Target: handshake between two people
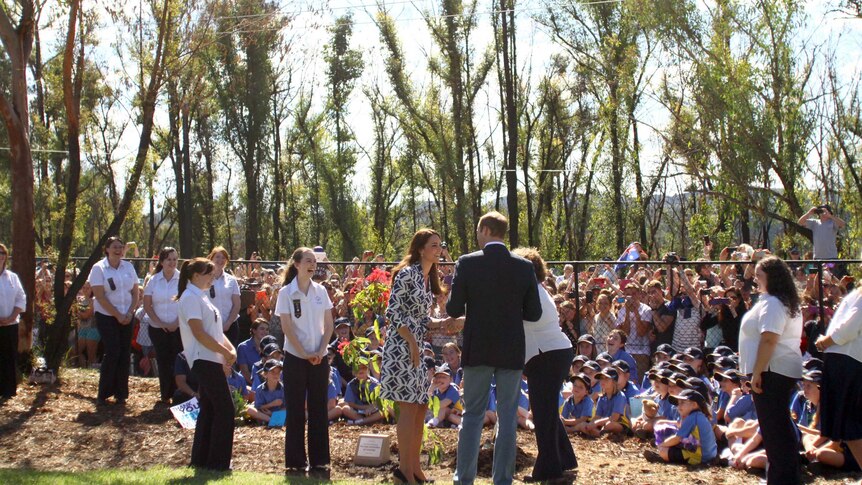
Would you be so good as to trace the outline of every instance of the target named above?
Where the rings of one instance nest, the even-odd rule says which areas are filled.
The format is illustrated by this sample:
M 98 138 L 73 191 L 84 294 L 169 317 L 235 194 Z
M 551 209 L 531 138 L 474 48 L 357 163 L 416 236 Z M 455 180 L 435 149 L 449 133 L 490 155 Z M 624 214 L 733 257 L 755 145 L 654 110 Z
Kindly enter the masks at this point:
M 445 318 L 432 318 L 429 327 L 433 331 L 437 333 L 449 335 L 455 334 L 461 331 L 464 326 L 465 317 L 455 318 L 451 317 Z

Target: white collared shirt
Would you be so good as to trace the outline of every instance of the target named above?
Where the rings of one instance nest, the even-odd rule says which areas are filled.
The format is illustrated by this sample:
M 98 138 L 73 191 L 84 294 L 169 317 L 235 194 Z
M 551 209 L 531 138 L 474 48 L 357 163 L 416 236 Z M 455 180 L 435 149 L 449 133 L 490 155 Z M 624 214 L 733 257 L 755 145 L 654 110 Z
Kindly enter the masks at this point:
M 132 302 L 132 291 L 138 283 L 138 277 L 133 266 L 129 261 L 121 260 L 118 268 L 112 268 L 106 256 L 92 267 L 88 280 L 92 287 L 103 287 L 105 296 L 108 300 L 121 315 L 127 313 Z M 95 299 L 95 311 L 107 316 L 112 315 L 99 303 L 99 299 Z
M 175 270 L 170 280 L 165 279 L 163 270 L 156 274 L 149 280 L 144 290 L 144 296 L 150 296 L 152 299 L 152 308 L 161 323 L 173 323 L 178 317 L 178 303 L 175 299 L 178 292 L 179 271 Z M 149 324 L 156 328 L 163 328 L 161 324 L 157 324 L 150 319 Z
M 0 318 L 5 318 L 11 315 L 16 307 L 22 311 L 26 310 L 26 296 L 19 278 L 16 274 L 6 268 L 0 275 Z M 12 325 L 16 323 L 20 320 L 20 316 L 13 322 L 11 322 L 7 325 Z
M 559 322 L 559 318 L 555 303 L 550 295 L 542 285 L 538 285 L 539 298 L 542 309 L 542 315 L 538 322 L 524 321 L 525 339 L 525 363 L 538 354 L 551 351 L 572 348 L 572 344 L 562 331 Z
M 307 296 L 298 288 L 298 278 L 294 278 L 288 285 L 279 290 L 275 312 L 279 316 L 288 314 L 291 318 L 294 332 L 301 347 L 308 354 L 316 354 L 321 348 L 324 330 L 325 315 L 333 306 L 326 289 L 322 285 L 311 281 Z M 303 355 L 285 337 L 284 350 L 295 356 Z
M 179 327 L 185 355 L 191 368 L 197 359 L 224 364 L 225 360 L 222 355 L 207 348 L 194 336 L 188 322 L 193 319 L 201 320 L 204 332 L 220 343 L 224 341 L 224 336 L 221 323 L 221 318 L 217 309 L 210 300 L 208 294 L 189 282 L 178 303 Z
M 223 321 L 224 329 L 226 330 L 234 321 L 228 322 L 224 321 L 228 317 L 233 304 L 232 299 L 233 295 L 240 295 L 240 287 L 235 277 L 223 271 L 221 277 L 214 279 L 211 287 L 208 291 L 211 300 L 219 311 Z M 238 319 L 239 311 L 238 312 L 234 320 Z
M 856 290 L 847 294 L 835 312 L 825 334 L 831 337 L 835 344 L 826 349 L 824 353 L 836 353 L 846 355 L 862 363 L 862 291 Z
M 777 298 L 767 293 L 761 295 L 758 302 L 746 313 L 741 322 L 739 341 L 740 371 L 744 374 L 753 374 L 762 332 L 771 332 L 779 335 L 778 341 L 771 358 L 765 371 L 772 371 L 787 377 L 798 379 L 802 377 L 802 360 L 800 346 L 802 331 L 802 317 L 800 312 L 794 317 L 790 317 L 787 307 Z
M 486 243 L 483 249 L 486 248 L 491 245 L 500 245 L 504 247 L 506 247 L 505 243 L 504 243 L 500 241 L 491 241 L 487 243 Z

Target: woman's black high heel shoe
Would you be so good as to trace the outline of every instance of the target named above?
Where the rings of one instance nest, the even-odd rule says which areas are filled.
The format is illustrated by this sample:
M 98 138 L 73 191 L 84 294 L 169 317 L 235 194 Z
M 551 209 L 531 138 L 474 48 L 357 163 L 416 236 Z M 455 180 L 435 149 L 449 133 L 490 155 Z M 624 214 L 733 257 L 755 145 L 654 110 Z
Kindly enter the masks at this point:
M 406 477 L 403 473 L 399 468 L 396 468 L 393 473 L 394 478 L 403 484 L 407 484 L 409 483 Z

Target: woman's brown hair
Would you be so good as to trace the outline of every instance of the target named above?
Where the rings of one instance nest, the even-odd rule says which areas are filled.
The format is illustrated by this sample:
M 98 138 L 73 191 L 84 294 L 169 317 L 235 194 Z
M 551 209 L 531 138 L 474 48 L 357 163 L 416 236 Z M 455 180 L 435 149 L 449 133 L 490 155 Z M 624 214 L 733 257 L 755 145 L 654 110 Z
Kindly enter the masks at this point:
M 314 253 L 312 249 L 307 247 L 298 247 L 293 253 L 283 280 L 283 286 L 286 286 L 294 280 L 298 274 L 298 269 L 296 268 L 296 264 L 301 262 L 304 254 L 307 253 Z
M 0 271 L 1 273 L 4 269 L 5 271 L 6 262 L 8 261 L 9 257 L 9 253 L 8 249 L 6 245 L 2 243 L 0 243 L 0 251 L 4 252 L 7 256 L 7 258 L 4 262 L 2 266 L 0 266 Z
M 760 291 L 764 291 L 778 299 L 787 309 L 790 317 L 796 317 L 800 312 L 801 299 L 790 270 L 786 263 L 778 257 L 770 256 L 761 260 L 757 265 L 766 275 L 766 284 L 767 288 L 760 288 Z
M 216 246 L 211 250 L 206 259 L 212 260 L 216 254 L 221 253 L 225 257 L 226 261 L 226 265 L 230 263 L 230 255 L 226 249 L 222 246 Z
M 157 274 L 162 271 L 163 267 L 163 262 L 169 257 L 171 253 L 176 253 L 178 254 L 176 249 L 172 247 L 166 247 L 161 249 L 158 255 L 158 261 L 153 271 L 153 275 Z
M 103 248 L 103 251 L 106 256 L 108 255 L 108 251 L 111 245 L 115 242 L 120 242 L 121 244 L 125 244 L 123 240 L 118 236 L 112 236 L 107 239 Z
M 189 260 L 186 260 L 182 265 L 180 271 L 180 278 L 178 284 L 178 292 L 176 297 L 177 301 L 181 297 L 193 275 L 196 274 L 209 274 L 215 269 L 214 264 L 208 259 L 200 257 Z
M 548 271 L 545 262 L 536 248 L 532 247 L 519 247 L 511 252 L 533 263 L 536 278 L 538 282 L 544 282 Z
M 424 228 L 417 231 L 412 238 L 407 251 L 400 263 L 392 270 L 392 280 L 394 281 L 396 276 L 401 270 L 410 265 L 416 264 L 421 261 L 421 250 L 432 236 L 440 237 L 439 233 L 429 228 Z M 439 295 L 442 291 L 442 285 L 439 278 L 438 263 L 433 263 L 429 273 L 429 279 L 432 292 L 435 295 Z

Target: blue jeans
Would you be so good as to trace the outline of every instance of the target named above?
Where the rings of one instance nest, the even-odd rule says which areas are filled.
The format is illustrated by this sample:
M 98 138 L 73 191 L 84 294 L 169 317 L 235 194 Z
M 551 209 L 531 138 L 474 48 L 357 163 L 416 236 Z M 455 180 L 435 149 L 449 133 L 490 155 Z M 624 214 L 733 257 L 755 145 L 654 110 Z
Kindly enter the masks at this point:
M 463 396 L 465 404 L 465 409 L 462 420 L 457 453 L 457 462 L 454 483 L 468 485 L 473 483 L 476 477 L 479 449 L 485 412 L 488 407 L 491 382 L 494 378 L 496 385 L 498 424 L 497 435 L 495 439 L 492 474 L 494 484 L 512 484 L 515 468 L 516 446 L 517 410 L 522 370 L 496 368 L 487 366 L 464 366 L 464 378 L 465 384 Z

